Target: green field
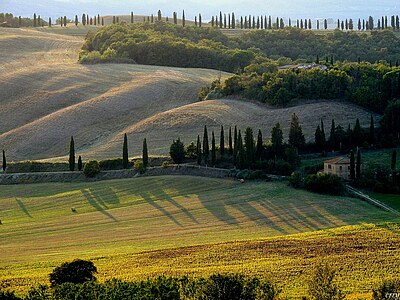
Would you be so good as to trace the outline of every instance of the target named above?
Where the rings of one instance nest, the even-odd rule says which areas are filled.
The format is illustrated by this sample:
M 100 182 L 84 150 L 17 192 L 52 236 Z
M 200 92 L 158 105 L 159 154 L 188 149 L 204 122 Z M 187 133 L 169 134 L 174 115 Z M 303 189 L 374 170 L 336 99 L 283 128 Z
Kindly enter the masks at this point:
M 354 273 L 340 273 L 344 278 L 353 280 L 346 287 L 348 292 L 365 292 L 385 274 L 390 266 L 398 264 L 399 243 L 391 243 L 400 237 L 390 228 L 373 225 L 398 220 L 397 216 L 380 210 L 364 202 L 355 199 L 319 195 L 289 188 L 286 182 L 248 182 L 242 184 L 230 179 L 212 179 L 192 177 L 168 176 L 90 183 L 61 183 L 26 185 L 2 186 L 0 194 L 0 216 L 2 220 L 0 235 L 0 284 L 24 292 L 28 286 L 47 281 L 46 275 L 61 262 L 79 258 L 93 259 L 98 267 L 100 280 L 116 277 L 129 280 L 165 273 L 173 275 L 186 274 L 204 275 L 219 271 L 224 272 L 235 271 L 265 276 L 270 270 L 288 296 L 298 295 L 300 287 L 307 276 L 307 267 L 314 264 L 324 256 L 335 264 L 348 257 L 343 270 L 349 270 L 347 264 L 353 263 L 356 268 Z M 357 245 L 365 245 L 361 248 L 353 248 L 355 239 L 359 239 Z M 369 264 L 364 264 L 362 260 L 373 255 Z M 392 249 L 390 256 L 385 252 L 390 245 Z M 324 254 L 320 249 L 332 249 Z M 76 207 L 76 214 L 71 211 L 71 207 Z M 266 248 L 256 246 L 264 243 Z M 382 250 L 378 255 L 377 248 Z

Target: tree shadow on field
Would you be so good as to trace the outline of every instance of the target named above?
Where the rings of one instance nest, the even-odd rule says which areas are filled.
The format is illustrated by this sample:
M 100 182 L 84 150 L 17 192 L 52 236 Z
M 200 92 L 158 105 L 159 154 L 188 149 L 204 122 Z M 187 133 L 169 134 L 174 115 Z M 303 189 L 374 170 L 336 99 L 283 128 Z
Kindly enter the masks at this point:
M 21 209 L 29 218 L 33 218 L 31 214 L 29 212 L 25 205 L 21 200 L 17 199 L 16 200 L 17 203 Z
M 203 206 L 216 218 L 220 221 L 230 225 L 238 225 L 238 220 L 227 211 L 226 206 L 229 205 L 226 201 L 225 199 L 214 198 L 210 196 L 206 195 L 199 195 L 199 198 Z
M 116 218 L 105 210 L 109 208 L 108 207 L 103 197 L 99 196 L 99 194 L 95 192 L 94 193 L 92 189 L 82 189 L 81 192 L 84 196 L 89 204 L 93 207 L 99 212 L 106 216 L 108 218 L 115 222 L 119 222 Z

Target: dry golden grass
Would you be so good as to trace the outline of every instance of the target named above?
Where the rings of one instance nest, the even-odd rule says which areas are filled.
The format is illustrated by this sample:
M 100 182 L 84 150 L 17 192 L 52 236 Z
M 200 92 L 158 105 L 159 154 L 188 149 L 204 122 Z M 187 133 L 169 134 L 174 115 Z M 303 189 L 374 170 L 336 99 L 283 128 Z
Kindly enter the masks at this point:
M 83 42 L 85 33 L 94 26 L 77 26 L 71 25 L 66 28 L 59 27 L 32 29 L 0 29 L 0 71 L 2 75 L 0 83 L 0 148 L 7 150 L 8 160 L 44 159 L 63 160 L 69 151 L 69 139 L 72 134 L 75 138 L 77 152 L 86 159 L 115 157 L 121 155 L 123 133 L 128 133 L 130 156 L 140 155 L 143 138 L 147 137 L 150 155 L 167 155 L 171 140 L 179 136 L 187 143 L 197 138 L 205 124 L 215 131 L 222 124 L 227 127 L 237 125 L 243 129 L 250 125 L 256 130 L 261 129 L 267 139 L 274 123 L 280 122 L 286 135 L 291 113 L 297 112 L 307 138 L 312 140 L 315 128 L 322 117 L 325 121 L 327 132 L 332 118 L 345 127 L 359 117 L 362 124 L 368 126 L 369 112 L 350 105 L 324 102 L 283 109 L 272 109 L 257 103 L 230 100 L 196 102 L 199 89 L 219 76 L 224 77 L 230 75 L 213 70 L 171 68 L 165 67 L 119 64 L 83 65 L 77 63 L 79 50 Z

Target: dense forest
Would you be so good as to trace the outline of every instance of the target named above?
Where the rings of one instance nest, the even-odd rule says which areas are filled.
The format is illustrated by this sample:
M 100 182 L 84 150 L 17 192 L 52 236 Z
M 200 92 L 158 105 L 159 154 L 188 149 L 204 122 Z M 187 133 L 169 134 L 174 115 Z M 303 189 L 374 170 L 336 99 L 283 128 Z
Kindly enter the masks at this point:
M 372 63 L 383 60 L 395 64 L 400 58 L 400 38 L 393 32 L 388 30 L 365 33 L 335 31 L 322 34 L 295 28 L 287 28 L 280 30 L 260 30 L 247 32 L 239 37 L 233 37 L 229 38 L 216 28 L 192 27 L 183 27 L 161 22 L 154 23 L 116 24 L 102 28 L 95 34 L 89 34 L 80 57 L 81 62 L 117 61 L 122 59 L 136 63 L 182 67 L 196 67 L 220 69 L 225 71 L 236 72 L 254 61 L 272 59 L 276 60 L 281 64 L 285 63 L 314 61 L 318 55 L 322 58 L 329 57 L 330 60 L 367 61 Z

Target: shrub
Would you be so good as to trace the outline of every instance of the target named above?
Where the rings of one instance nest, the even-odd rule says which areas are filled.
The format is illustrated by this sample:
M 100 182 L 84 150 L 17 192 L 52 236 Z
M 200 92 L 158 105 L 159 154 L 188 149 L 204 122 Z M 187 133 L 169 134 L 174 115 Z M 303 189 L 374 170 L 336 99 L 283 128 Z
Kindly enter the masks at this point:
M 247 170 L 242 170 L 238 172 L 235 176 L 236 178 L 241 179 L 249 179 L 251 180 L 264 178 L 264 175 L 262 171 L 260 170 L 253 171 L 249 170 L 245 169 Z
M 293 172 L 289 178 L 289 185 L 295 188 L 300 188 L 303 184 L 303 177 L 301 173 L 299 172 Z
M 27 297 L 25 297 L 25 300 L 52 300 L 53 298 L 51 289 L 46 285 L 42 285 L 42 284 L 35 288 L 31 288 L 28 293 Z
M 178 164 L 182 163 L 185 158 L 185 148 L 183 142 L 181 142 L 179 138 L 173 142 L 170 148 L 170 155 L 173 160 L 176 164 Z
M 100 166 L 98 162 L 99 161 L 90 161 L 86 163 L 83 170 L 83 174 L 84 173 L 86 177 L 92 178 L 99 174 L 100 172 Z
M 170 164 L 169 163 L 168 161 L 163 161 L 161 166 L 163 167 L 161 168 L 168 168 Z
M 141 174 L 142 174 L 146 171 L 145 170 L 144 164 L 142 160 L 136 160 L 134 164 L 134 169 L 140 173 Z
M 384 280 L 380 285 L 373 289 L 373 299 L 376 300 L 385 299 L 389 299 L 388 293 L 389 294 L 396 293 L 400 293 L 400 279 L 395 279 L 397 280 Z
M 333 281 L 335 276 L 335 270 L 331 269 L 327 264 L 323 265 L 318 265 L 314 274 L 308 284 L 309 292 L 311 299 L 320 300 L 340 300 L 345 298 L 341 291 Z
M 325 194 L 338 195 L 342 195 L 344 192 L 344 184 L 341 178 L 336 175 L 330 174 L 322 174 L 320 173 L 316 175 L 308 175 L 305 180 L 304 183 L 306 189 L 312 192 Z
M 118 170 L 123 169 L 123 159 L 121 158 L 114 158 L 116 159 L 112 159 L 104 160 L 100 161 L 99 164 L 101 170 Z
M 0 299 L 3 300 L 22 300 L 21 298 L 15 295 L 15 292 L 5 291 L 0 290 Z
M 71 262 L 64 263 L 60 266 L 55 268 L 49 276 L 51 285 L 53 287 L 67 282 L 76 284 L 83 283 L 87 281 L 95 281 L 96 277 L 93 275 L 98 272 L 92 261 L 87 261 L 78 259 Z
M 195 143 L 195 142 L 192 141 L 186 148 L 186 157 L 190 159 L 196 159 L 197 157 L 197 147 Z

